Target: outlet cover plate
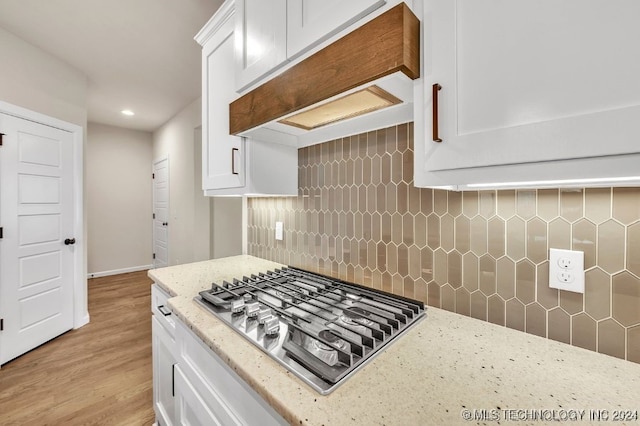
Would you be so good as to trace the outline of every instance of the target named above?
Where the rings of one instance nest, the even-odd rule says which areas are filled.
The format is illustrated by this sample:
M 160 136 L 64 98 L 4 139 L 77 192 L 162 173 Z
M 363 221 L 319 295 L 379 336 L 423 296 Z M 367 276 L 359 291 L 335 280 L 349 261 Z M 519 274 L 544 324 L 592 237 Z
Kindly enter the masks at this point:
M 275 225 L 275 239 L 280 241 L 283 240 L 283 222 L 276 222 Z
M 549 287 L 579 293 L 584 293 L 585 274 L 584 273 L 584 252 L 550 248 L 549 265 Z

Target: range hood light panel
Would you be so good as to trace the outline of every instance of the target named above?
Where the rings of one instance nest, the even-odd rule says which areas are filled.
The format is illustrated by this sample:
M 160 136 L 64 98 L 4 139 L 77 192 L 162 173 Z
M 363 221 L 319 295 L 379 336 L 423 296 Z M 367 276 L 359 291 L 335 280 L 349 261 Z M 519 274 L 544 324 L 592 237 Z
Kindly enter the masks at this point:
M 379 87 L 374 85 L 362 90 L 347 95 L 278 121 L 278 122 L 306 130 L 312 130 L 322 126 L 347 119 L 353 118 L 364 114 L 402 103 L 401 100 Z

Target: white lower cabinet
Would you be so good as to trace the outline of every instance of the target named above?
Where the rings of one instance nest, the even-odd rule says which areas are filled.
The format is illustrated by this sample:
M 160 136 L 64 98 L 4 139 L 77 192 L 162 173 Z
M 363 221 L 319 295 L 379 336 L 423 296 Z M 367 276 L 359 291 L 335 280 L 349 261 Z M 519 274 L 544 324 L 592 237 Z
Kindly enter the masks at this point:
M 237 424 L 237 422 L 225 422 L 215 414 L 204 401 L 200 395 L 184 374 L 179 366 L 176 366 L 174 375 L 176 392 L 176 419 L 178 424 L 185 425 L 218 425 Z
M 173 373 L 175 362 L 175 323 L 174 318 L 166 303 L 169 296 L 156 285 L 152 285 L 151 309 L 153 314 L 152 321 L 153 380 L 153 391 L 154 409 L 157 422 L 163 426 L 170 426 L 175 424 L 174 384 Z
M 289 424 L 233 371 L 182 322 L 177 321 L 176 338 L 178 364 L 176 368 L 176 411 L 179 424 L 255 425 L 265 426 L 274 425 L 284 425 Z
M 158 423 L 163 426 L 169 426 L 174 424 L 175 415 L 173 371 L 175 362 L 173 351 L 175 347 L 175 341 L 154 315 L 152 319 L 152 336 L 153 358 L 154 409 Z
M 181 425 L 257 425 L 264 426 L 289 424 L 230 368 L 183 323 L 173 315 L 166 305 L 167 295 L 156 285 L 152 285 L 152 310 L 154 314 L 152 320 L 153 378 L 154 409 L 157 423 L 162 426 Z

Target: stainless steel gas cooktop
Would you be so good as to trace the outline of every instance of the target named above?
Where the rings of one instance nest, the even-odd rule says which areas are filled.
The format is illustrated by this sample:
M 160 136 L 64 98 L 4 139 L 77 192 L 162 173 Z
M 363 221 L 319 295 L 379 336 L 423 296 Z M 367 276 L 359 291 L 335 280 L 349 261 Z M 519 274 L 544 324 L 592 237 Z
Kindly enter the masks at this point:
M 211 290 L 200 292 L 195 300 L 232 328 L 300 378 L 321 394 L 328 394 L 385 347 L 425 316 L 425 308 L 422 302 L 389 294 L 295 268 L 288 267 L 237 279 L 231 283 L 213 284 Z

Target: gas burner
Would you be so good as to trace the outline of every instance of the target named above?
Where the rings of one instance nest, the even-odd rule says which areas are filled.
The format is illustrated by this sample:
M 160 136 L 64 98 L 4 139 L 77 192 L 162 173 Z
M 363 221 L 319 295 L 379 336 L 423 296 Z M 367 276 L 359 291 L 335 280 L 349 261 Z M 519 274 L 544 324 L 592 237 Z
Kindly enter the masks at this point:
M 338 351 L 334 348 L 323 343 L 316 339 L 306 335 L 302 336 L 303 342 L 302 346 L 307 352 L 323 362 L 329 366 L 336 366 L 339 362 Z
M 314 340 L 313 344 L 315 345 L 317 349 L 328 351 L 334 351 L 336 348 L 343 351 L 348 349 L 348 344 L 342 339 L 338 337 L 326 329 L 319 332 L 318 336 L 331 344 L 330 346 L 318 340 Z
M 339 317 L 340 321 L 347 325 L 356 326 L 364 326 L 371 327 L 375 326 L 375 322 L 363 317 L 370 316 L 369 312 L 368 312 L 361 308 L 355 307 L 350 307 L 344 309 Z
M 323 351 L 334 351 L 335 349 L 323 343 L 318 340 L 313 340 L 312 343 L 316 349 Z

